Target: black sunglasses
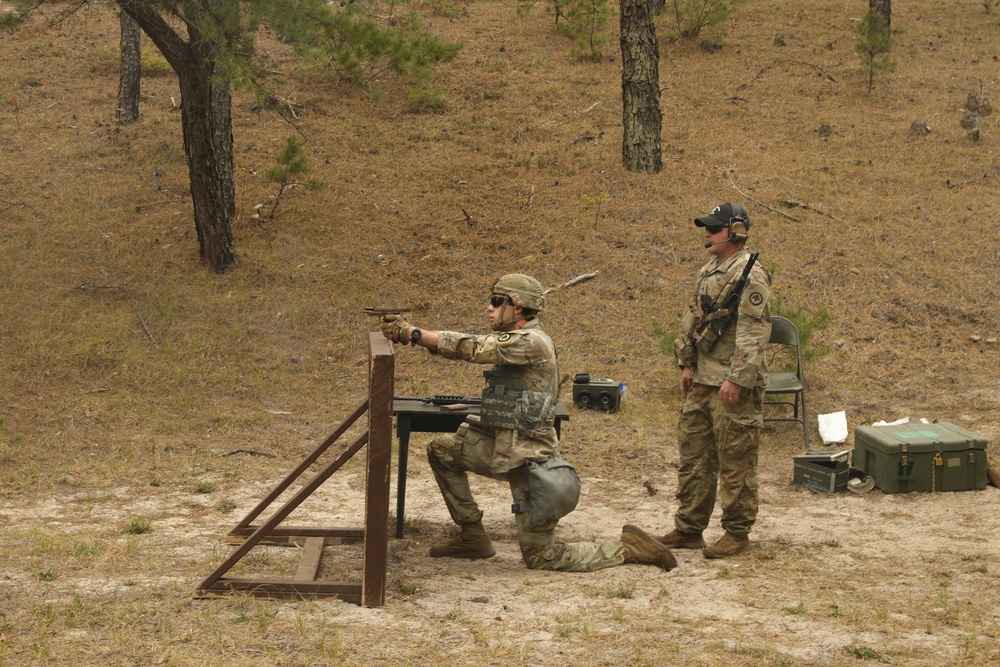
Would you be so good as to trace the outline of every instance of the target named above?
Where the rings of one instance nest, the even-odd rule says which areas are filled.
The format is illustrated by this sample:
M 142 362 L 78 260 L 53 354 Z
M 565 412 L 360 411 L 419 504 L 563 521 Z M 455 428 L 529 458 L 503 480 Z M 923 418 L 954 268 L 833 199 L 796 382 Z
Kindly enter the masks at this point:
M 706 231 L 711 235 L 718 234 L 722 230 L 728 228 L 725 226 L 705 226 Z
M 495 294 L 490 296 L 489 302 L 494 308 L 498 308 L 504 305 L 507 299 L 507 297 L 503 295 L 497 295 Z

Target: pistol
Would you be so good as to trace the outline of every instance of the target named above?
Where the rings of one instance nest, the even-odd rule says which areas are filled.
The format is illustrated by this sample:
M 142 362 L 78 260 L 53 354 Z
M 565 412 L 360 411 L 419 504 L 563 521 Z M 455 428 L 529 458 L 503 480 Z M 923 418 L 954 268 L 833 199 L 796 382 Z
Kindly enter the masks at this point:
M 380 317 L 385 315 L 407 313 L 412 310 L 408 307 L 365 307 L 364 310 L 366 314 Z

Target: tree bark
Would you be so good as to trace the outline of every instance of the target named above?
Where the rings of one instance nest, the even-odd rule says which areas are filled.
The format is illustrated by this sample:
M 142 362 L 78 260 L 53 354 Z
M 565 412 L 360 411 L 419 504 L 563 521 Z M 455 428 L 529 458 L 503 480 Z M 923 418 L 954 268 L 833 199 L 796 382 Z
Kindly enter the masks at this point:
M 662 169 L 661 138 L 662 113 L 659 102 L 658 64 L 659 53 L 653 18 L 653 0 L 620 0 L 620 40 L 622 55 L 623 143 L 623 160 L 626 168 L 633 172 L 644 173 L 659 173 Z
M 190 177 L 190 184 L 200 256 L 214 272 L 223 273 L 237 262 L 230 222 L 235 216 L 234 165 L 230 81 L 226 73 L 213 58 L 214 44 L 190 22 L 186 24 L 187 42 L 147 3 L 136 0 L 118 0 L 122 10 L 130 15 L 157 47 L 177 75 L 180 87 L 183 133 Z
M 139 101 L 141 74 L 141 29 L 132 17 L 122 10 L 120 14 L 120 74 L 118 94 L 118 107 L 116 111 L 116 121 L 120 124 L 128 124 L 137 120 L 139 115 Z
M 884 18 L 887 30 L 891 29 L 891 0 L 869 0 L 869 8 L 873 10 Z

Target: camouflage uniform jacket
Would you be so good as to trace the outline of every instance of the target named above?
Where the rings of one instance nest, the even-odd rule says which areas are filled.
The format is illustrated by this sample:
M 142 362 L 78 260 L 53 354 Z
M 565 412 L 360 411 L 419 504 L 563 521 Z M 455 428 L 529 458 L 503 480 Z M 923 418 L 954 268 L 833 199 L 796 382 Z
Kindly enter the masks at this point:
M 511 332 L 493 332 L 481 335 L 444 331 L 438 332 L 438 352 L 443 358 L 466 361 L 471 363 L 501 365 L 520 372 L 524 388 L 536 392 L 549 392 L 555 399 L 558 388 L 558 369 L 556 351 L 552 340 L 540 327 L 537 319 L 532 319 L 521 328 Z M 529 436 L 516 429 L 501 429 L 494 433 L 495 445 L 492 457 L 491 468 L 494 473 L 503 473 L 522 465 L 528 460 L 543 462 L 556 454 L 557 440 L 555 429 L 551 427 L 544 432 Z
M 679 367 L 692 367 L 694 383 L 720 387 L 727 379 L 743 387 L 766 386 L 768 379 L 765 352 L 771 331 L 771 321 L 768 306 L 771 292 L 769 273 L 758 263 L 754 265 L 742 294 L 737 316 L 731 318 L 727 326 L 708 353 L 698 350 L 696 336 L 705 318 L 701 307 L 702 295 L 708 295 L 716 305 L 724 302 L 732 287 L 737 282 L 749 259 L 749 252 L 744 248 L 722 263 L 715 258 L 702 267 L 696 279 L 696 289 L 682 316 L 680 333 L 675 343 L 675 353 Z

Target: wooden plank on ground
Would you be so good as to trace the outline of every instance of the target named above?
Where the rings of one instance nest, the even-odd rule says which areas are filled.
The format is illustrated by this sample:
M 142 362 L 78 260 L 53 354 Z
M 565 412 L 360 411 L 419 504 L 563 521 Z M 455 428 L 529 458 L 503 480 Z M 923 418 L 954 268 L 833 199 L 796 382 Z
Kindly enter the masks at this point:
M 310 581 L 315 580 L 319 571 L 325 540 L 323 537 L 308 537 L 305 543 L 295 578 L 296 581 Z

